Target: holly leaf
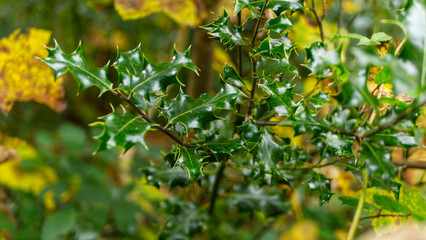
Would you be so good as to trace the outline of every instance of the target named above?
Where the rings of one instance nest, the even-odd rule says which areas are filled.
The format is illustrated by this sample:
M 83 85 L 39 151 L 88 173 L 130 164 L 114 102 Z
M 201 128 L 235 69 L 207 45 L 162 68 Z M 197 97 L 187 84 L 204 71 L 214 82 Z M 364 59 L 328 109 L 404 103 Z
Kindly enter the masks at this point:
M 170 216 L 164 226 L 159 236 L 159 240 L 174 239 L 190 239 L 195 234 L 199 232 L 204 228 L 206 223 L 209 218 L 204 208 L 199 207 L 196 203 L 182 200 L 178 198 L 172 198 L 163 203 L 164 211 Z
M 281 34 L 285 31 L 290 27 L 292 27 L 292 23 L 290 21 L 285 15 L 286 14 L 282 14 L 278 16 L 278 17 L 267 20 L 263 28 L 268 30 L 272 30 L 280 34 Z
M 279 15 L 282 12 L 287 10 L 296 11 L 304 9 L 304 0 L 270 0 L 269 5 L 268 3 L 267 9 L 269 9 L 273 10 L 275 14 Z M 259 10 L 261 9 L 265 1 L 261 0 L 256 0 L 251 2 L 252 6 L 254 6 Z
M 137 48 L 124 53 L 119 50 L 116 60 L 113 65 L 119 73 L 120 84 L 119 88 L 123 90 L 129 94 L 134 93 L 142 96 L 143 100 L 150 102 L 153 97 L 157 97 L 158 92 L 165 93 L 167 86 L 171 84 L 176 84 L 183 85 L 177 77 L 177 75 L 180 69 L 185 68 L 189 69 L 197 73 L 197 68 L 190 57 L 190 48 L 181 53 L 174 49 L 172 60 L 170 62 L 166 62 L 155 65 L 149 63 L 147 59 L 143 57 L 140 51 L 140 47 Z
M 272 35 L 268 35 L 268 37 L 263 40 L 259 45 L 257 49 L 254 50 L 255 53 L 260 55 L 265 58 L 272 59 L 279 59 L 288 58 L 288 51 L 292 48 L 292 44 L 290 40 L 287 36 L 281 36 L 277 38 L 273 37 L 270 36 Z M 283 70 L 281 70 L 282 74 Z
M 164 184 L 168 184 L 168 186 L 172 189 L 177 186 L 185 187 L 192 183 L 191 179 L 188 178 L 188 173 L 184 169 L 180 168 L 170 168 L 169 164 L 164 164 L 161 168 L 151 167 L 146 167 L 141 169 L 147 179 L 147 183 L 156 187 L 159 188 Z
M 383 144 L 387 146 L 398 147 L 407 148 L 421 146 L 417 142 L 414 136 L 411 136 L 405 133 L 399 132 L 401 133 L 378 133 L 374 135 L 369 138 L 371 142 L 377 142 Z
M 279 161 L 284 161 L 284 153 L 285 147 L 279 138 L 274 137 L 273 133 L 266 129 L 263 133 L 259 142 L 258 143 L 258 149 L 256 157 L 257 162 L 261 165 L 265 167 L 265 172 L 271 174 L 273 178 L 271 182 L 275 182 L 277 180 L 286 180 L 286 178 L 282 172 L 281 173 L 277 166 Z
M 339 58 L 339 54 L 334 50 L 328 51 L 323 43 L 318 42 L 313 44 L 308 48 L 306 49 L 307 57 L 307 63 L 303 65 L 312 71 L 310 75 L 324 75 L 331 72 L 328 71 L 330 67 L 336 65 L 340 62 Z
M 266 100 L 269 105 L 273 111 L 277 112 L 279 116 L 285 116 L 293 114 L 294 110 L 297 106 L 293 101 L 294 94 L 292 93 L 294 86 L 291 85 L 291 83 L 284 83 L 276 81 L 274 83 L 265 85 L 261 85 L 262 87 L 269 95 Z
M 68 72 L 69 72 L 73 75 L 77 82 L 79 87 L 79 92 L 84 89 L 94 86 L 98 87 L 100 90 L 100 96 L 104 93 L 113 89 L 113 85 L 107 78 L 108 64 L 101 68 L 94 68 L 90 67 L 84 58 L 81 43 L 79 43 L 78 47 L 73 53 L 69 54 L 64 53 L 59 46 L 55 40 L 55 48 L 47 48 L 49 55 L 45 58 L 41 60 L 45 63 L 54 71 L 55 79 Z
M 326 132 L 328 133 L 323 133 L 320 139 L 326 144 L 332 155 L 333 156 L 353 157 L 352 148 L 353 140 L 349 140 L 345 138 L 335 134 L 330 133 L 332 132 Z
M 201 27 L 209 31 L 209 35 L 214 39 L 219 40 L 225 44 L 227 48 L 232 48 L 237 45 L 242 46 L 246 45 L 242 35 L 242 26 L 236 26 L 231 23 L 228 13 L 225 10 L 222 15 L 212 23 Z
M 185 130 L 197 128 L 203 129 L 207 122 L 214 120 L 218 118 L 215 114 L 215 111 L 219 109 L 235 110 L 235 102 L 238 97 L 242 96 L 242 92 L 236 88 L 230 85 L 225 83 L 221 90 L 214 96 L 210 96 L 209 94 L 202 94 L 199 98 L 195 99 L 187 95 L 180 91 L 176 98 L 170 101 L 165 102 L 163 110 L 162 109 L 164 115 L 168 120 L 168 125 L 173 125 L 180 124 L 184 126 Z
M 211 139 L 207 139 L 205 143 L 203 144 L 204 148 L 208 149 L 217 157 L 221 154 L 227 154 L 231 155 L 233 154 L 241 148 L 242 148 L 243 144 L 242 139 L 240 138 L 233 139 L 231 140 L 227 138 L 217 137 L 219 138 Z
M 365 162 L 365 167 L 371 177 L 376 176 L 380 179 L 381 183 L 385 188 L 390 189 L 392 181 L 395 176 L 397 176 L 398 170 L 392 163 L 390 150 L 387 149 L 381 145 L 373 144 L 367 142 L 363 142 L 360 147 L 359 151 L 361 159 Z
M 224 77 L 221 79 L 225 82 L 229 84 L 238 88 L 242 88 L 246 87 L 246 84 L 235 70 L 234 68 L 226 64 L 224 68 L 223 67 Z
M 99 118 L 105 122 L 96 122 L 91 124 L 91 126 L 98 126 L 103 128 L 102 133 L 96 137 L 99 141 L 98 149 L 94 152 L 98 153 L 98 152 L 115 148 L 121 148 L 126 151 L 134 145 L 138 143 L 142 144 L 146 149 L 147 146 L 144 140 L 145 134 L 156 124 L 145 122 L 139 117 L 132 114 L 123 109 L 123 114 L 119 115 L 114 111 L 110 114 Z
M 187 148 L 182 146 L 180 146 L 172 152 L 174 156 L 174 162 L 175 162 L 174 166 L 179 166 L 183 168 L 188 170 L 189 176 L 194 182 L 197 181 L 197 180 L 199 176 L 203 176 L 203 168 L 206 163 L 202 161 L 209 156 L 199 150 L 191 148 Z
M 234 13 L 237 14 L 243 9 L 246 8 L 250 11 L 250 19 L 258 18 L 260 15 L 256 9 L 251 5 L 250 0 L 235 0 L 235 4 Z
M 253 213 L 257 211 L 261 211 L 267 216 L 274 216 L 285 213 L 290 210 L 290 205 L 286 199 L 285 194 L 277 189 L 274 190 L 270 189 L 269 191 L 265 189 L 258 186 L 250 185 L 236 185 L 232 194 L 230 198 L 231 203 L 237 207 L 240 212 L 246 212 Z
M 332 195 L 331 190 L 331 184 L 330 186 L 331 179 L 327 179 L 324 174 L 319 173 L 314 171 L 313 170 L 310 179 L 305 183 L 307 184 L 312 194 L 314 192 L 319 194 L 320 205 L 322 205 L 330 200 Z

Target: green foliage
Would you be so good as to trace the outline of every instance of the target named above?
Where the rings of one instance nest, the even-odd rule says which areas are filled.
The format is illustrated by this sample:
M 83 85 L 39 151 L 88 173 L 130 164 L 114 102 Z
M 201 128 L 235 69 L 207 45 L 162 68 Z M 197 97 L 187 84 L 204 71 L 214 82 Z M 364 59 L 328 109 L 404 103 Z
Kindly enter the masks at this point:
M 210 24 L 204 26 L 210 37 L 220 41 L 230 53 L 238 52 L 243 60 L 242 70 L 225 64 L 217 91 L 206 93 L 196 98 L 185 94 L 185 81 L 178 78 L 184 76 L 187 70 L 197 72 L 197 68 L 190 56 L 189 48 L 181 53 L 174 49 L 170 62 L 151 64 L 138 47 L 124 53 L 119 48 L 114 62 L 101 68 L 92 68 L 84 58 L 81 45 L 71 54 L 64 53 L 58 45 L 48 49 L 49 55 L 42 60 L 53 70 L 56 78 L 68 72 L 77 80 L 79 91 L 95 86 L 100 89 L 100 95 L 111 91 L 114 104 L 121 103 L 122 107 L 114 107 L 112 112 L 90 126 L 101 128 L 95 159 L 105 166 L 115 165 L 116 147 L 124 152 L 150 153 L 129 168 L 152 189 L 139 190 L 139 184 L 108 186 L 106 173 L 109 168 L 94 166 L 78 169 L 79 160 L 74 151 L 87 151 L 85 135 L 80 129 L 67 125 L 58 132 L 65 149 L 59 154 L 49 149 L 54 141 L 49 134 L 38 136 L 37 140 L 46 150 L 44 156 L 65 178 L 43 189 L 40 199 L 52 192 L 60 210 L 44 218 L 39 206 L 24 194 L 17 199 L 22 220 L 30 231 L 37 222 L 43 221 L 40 234 L 42 239 L 59 239 L 63 237 L 83 239 L 85 234 L 101 239 L 107 226 L 112 226 L 113 236 L 135 238 L 141 234 L 140 221 L 148 222 L 156 237 L 162 239 L 223 238 L 248 226 L 265 226 L 257 232 L 251 228 L 247 233 L 276 237 L 281 233 L 271 222 L 296 221 L 293 213 L 301 214 L 291 197 L 302 195 L 304 203 L 310 202 L 310 197 L 303 194 L 308 192 L 318 198 L 317 205 L 333 204 L 337 189 L 332 187 L 339 179 L 333 177 L 331 169 L 356 177 L 358 185 L 362 184 L 359 197 L 340 195 L 341 204 L 357 208 L 351 229 L 355 229 L 363 211 L 377 219 L 372 221 L 374 227 L 379 228 L 389 223 L 389 215 L 396 215 L 422 223 L 426 218 L 424 202 L 419 191 L 406 188 L 398 178 L 401 167 L 394 166 L 392 152 L 397 149 L 406 155 L 413 147 L 422 147 L 419 139 L 424 133 L 418 126 L 425 100 L 419 93 L 425 88 L 422 82 L 414 80 L 419 76 L 420 68 L 406 52 L 396 52 L 397 45 L 385 49 L 396 53 L 378 57 L 371 50 L 398 38 L 377 31 L 369 39 L 364 32 L 335 35 L 332 41 L 312 42 L 308 48 L 299 48 L 294 35 L 296 19 L 292 14 L 314 10 L 305 7 L 311 4 L 302 0 L 236 0 L 234 6 L 236 15 L 246 9 L 250 12 L 241 25 L 236 25 L 233 18 L 226 11 Z M 164 149 L 158 149 L 146 142 L 145 136 L 155 131 L 174 141 L 174 145 Z M 71 189 L 73 175 L 85 180 L 68 203 L 61 202 L 61 196 Z M 392 92 L 390 85 L 396 90 L 402 84 L 411 98 L 386 94 L 384 89 Z M 6 217 L 0 216 L 0 227 L 9 232 L 29 233 L 17 231 Z M 265 9 L 271 9 L 277 17 L 265 20 Z M 335 228 L 346 228 L 348 219 L 338 220 Z M 22 165 L 29 169 L 36 168 L 37 163 L 23 161 Z M 357 46 L 344 42 L 344 38 L 359 39 Z M 408 4 L 400 9 L 408 14 L 415 10 Z M 313 88 L 306 90 L 308 81 L 313 79 L 316 83 Z M 380 68 L 376 75 L 371 76 L 370 67 Z M 317 25 L 323 32 L 321 18 L 316 17 Z M 107 74 L 110 65 L 117 71 Z M 410 47 L 418 49 L 415 40 Z M 165 193 L 160 197 L 152 196 L 156 193 Z M 241 232 L 241 239 L 250 239 Z M 309 215 L 311 210 L 307 209 L 304 214 Z

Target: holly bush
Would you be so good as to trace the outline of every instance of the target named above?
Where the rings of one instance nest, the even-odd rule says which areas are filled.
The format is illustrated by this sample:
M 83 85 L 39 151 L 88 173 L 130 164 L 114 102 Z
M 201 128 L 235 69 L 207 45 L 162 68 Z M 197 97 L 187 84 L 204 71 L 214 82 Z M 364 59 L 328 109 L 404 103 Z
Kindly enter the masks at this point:
M 225 64 L 218 84 L 221 88 L 214 94 L 206 93 L 196 98 L 186 94 L 184 81 L 179 80 L 181 75 L 199 71 L 191 58 L 189 49 L 180 52 L 175 49 L 170 61 L 157 64 L 151 63 L 141 52 L 139 46 L 129 51 L 118 51 L 115 61 L 98 68 L 93 67 L 85 60 L 81 44 L 70 54 L 64 53 L 56 42 L 54 48 L 47 48 L 49 55 L 41 60 L 52 69 L 56 79 L 69 71 L 77 81 L 79 91 L 95 86 L 100 90 L 100 96 L 108 92 L 121 101 L 120 105 L 91 125 L 101 129 L 95 154 L 122 148 L 124 153 L 136 147 L 155 154 L 160 150 L 145 141 L 145 134 L 155 131 L 165 135 L 175 142 L 172 148 L 162 155 L 162 161 L 145 160 L 139 169 L 147 183 L 161 190 L 166 189 L 176 194 L 157 203 L 166 216 L 166 223 L 152 218 L 153 224 L 160 224 L 158 238 L 163 239 L 227 239 L 237 235 L 239 239 L 275 239 L 282 230 L 276 225 L 296 220 L 300 210 L 316 216 L 327 215 L 328 203 L 348 206 L 349 212 L 355 210 L 352 221 L 348 219 L 317 219 L 324 224 L 335 224 L 335 228 L 348 229 L 347 239 L 354 239 L 360 220 L 370 220 L 375 229 L 394 227 L 411 219 L 418 224 L 426 221 L 426 204 L 421 192 L 405 185 L 403 175 L 405 168 L 424 168 L 423 164 L 406 161 L 410 155 L 423 146 L 426 95 L 425 62 L 426 50 L 418 51 L 418 40 L 409 41 L 409 34 L 404 26 L 417 8 L 424 8 L 423 4 L 416 1 L 402 1 L 390 19 L 382 19 L 378 24 L 391 25 L 404 33 L 403 38 L 393 32 L 375 31 L 368 36 L 342 32 L 329 37 L 323 28 L 325 12 L 320 16 L 314 1 L 294 0 L 235 0 L 233 18 L 224 10 L 212 23 L 202 26 L 212 38 L 218 40 L 238 61 L 237 67 Z M 321 41 L 313 43 L 306 48 L 291 40 L 290 34 L 298 30 L 292 22 L 293 16 L 305 12 L 310 12 L 320 33 Z M 359 184 L 351 191 L 360 190 L 357 194 L 336 193 L 332 191 L 332 183 L 340 180 L 330 174 L 331 166 L 349 176 L 354 176 Z M 300 205 L 295 192 L 317 196 L 320 210 Z M 123 207 L 115 209 L 118 215 L 122 208 L 131 216 L 134 206 L 122 200 Z M 309 91 L 303 90 L 306 79 L 315 80 L 314 86 Z M 118 74 L 117 79 L 108 77 L 113 68 Z M 303 196 L 306 205 L 309 201 L 309 196 Z M 331 239 L 330 235 L 324 235 L 322 239 Z M 123 223 L 120 228 L 131 227 Z M 76 213 L 62 212 L 68 216 Z M 343 1 L 338 4 L 341 10 Z

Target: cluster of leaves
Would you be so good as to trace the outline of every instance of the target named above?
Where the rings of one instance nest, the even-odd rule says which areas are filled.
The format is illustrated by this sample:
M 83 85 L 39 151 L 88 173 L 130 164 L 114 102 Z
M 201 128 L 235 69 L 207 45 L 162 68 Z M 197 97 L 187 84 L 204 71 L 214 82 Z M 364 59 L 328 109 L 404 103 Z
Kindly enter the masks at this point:
M 173 198 L 164 201 L 164 208 L 168 218 L 160 234 L 161 239 L 181 238 L 186 239 L 199 233 L 220 234 L 205 226 L 216 223 L 214 217 L 224 220 L 235 212 L 242 213 L 237 217 L 254 216 L 264 223 L 270 218 L 289 213 L 292 207 L 287 192 L 302 186 L 318 196 L 320 205 L 329 202 L 333 195 L 331 188 L 332 180 L 321 168 L 334 165 L 352 173 L 364 185 L 359 198 L 352 197 L 340 197 L 343 204 L 354 206 L 365 201 L 365 208 L 377 215 L 379 219 L 386 219 L 386 215 L 409 217 L 418 222 L 426 221 L 425 211 L 418 211 L 417 203 L 424 201 L 416 191 L 406 189 L 397 178 L 400 169 L 392 164 L 392 150 L 397 148 L 406 152 L 411 148 L 420 146 L 423 133 L 416 122 L 421 114 L 421 108 L 425 103 L 423 81 L 415 81 L 419 71 L 401 71 L 402 66 L 417 66 L 399 57 L 387 55 L 392 37 L 382 32 L 375 33 L 369 38 L 356 34 L 341 34 L 334 37 L 336 46 L 322 42 L 312 43 L 308 49 L 299 49 L 289 35 L 293 27 L 291 13 L 307 10 L 308 3 L 302 0 L 270 0 L 258 1 L 236 0 L 234 14 L 240 17 L 243 10 L 249 12 L 248 17 L 241 25 L 236 25 L 225 10 L 213 23 L 205 26 L 211 37 L 222 42 L 228 50 L 238 48 L 240 54 L 247 55 L 252 66 L 250 73 L 225 65 L 220 82 L 220 88 L 215 95 L 204 94 L 196 99 L 184 93 L 184 84 L 178 77 L 181 69 L 197 72 L 197 68 L 190 57 L 189 49 L 182 52 L 174 51 L 172 59 L 168 62 L 153 64 L 146 59 L 138 47 L 126 52 L 119 51 L 112 65 L 118 73 L 118 82 L 107 79 L 109 64 L 99 68 L 91 67 L 84 58 L 81 45 L 71 54 L 64 53 L 57 43 L 54 48 L 48 48 L 49 56 L 41 59 L 53 70 L 56 79 L 68 71 L 74 76 L 81 90 L 94 86 L 100 89 L 100 95 L 110 91 L 123 101 L 123 106 L 114 108 L 113 112 L 91 125 L 102 128 L 102 132 L 97 138 L 99 142 L 96 152 L 109 151 L 118 148 L 127 151 L 138 144 L 148 148 L 144 138 L 149 131 L 159 131 L 177 142 L 168 153 L 164 154 L 162 166 L 152 164 L 141 168 L 147 182 L 156 187 L 167 185 L 173 188 L 197 185 L 210 194 L 210 199 L 197 201 Z M 76 213 L 69 209 L 51 216 L 46 223 L 55 222 L 57 218 L 69 220 L 67 226 L 49 232 L 48 240 L 76 225 Z M 318 85 L 329 83 L 326 89 L 315 88 L 309 93 L 301 92 L 299 86 L 306 77 L 301 73 L 307 71 L 310 78 L 315 78 Z M 290 127 L 296 136 L 304 136 L 304 147 L 292 144 L 292 139 L 275 133 L 274 129 Z M 122 215 L 136 209 L 120 198 L 126 206 L 114 208 L 115 217 L 121 220 Z M 399 15 L 402 22 L 419 3 L 410 1 Z M 344 38 L 360 39 L 359 47 L 351 47 L 351 53 L 346 52 L 347 43 Z M 306 60 L 301 65 L 291 60 L 300 51 L 306 53 Z M 111 201 L 92 211 L 103 216 L 112 200 L 107 197 Z M 400 96 L 394 97 L 391 85 L 397 94 L 403 91 L 411 94 L 411 98 Z M 225 182 L 227 170 L 235 172 L 236 177 Z M 131 230 L 125 219 L 119 226 L 122 231 Z M 350 62 L 343 62 L 347 53 L 353 58 Z M 266 11 L 275 16 L 264 20 Z M 255 23 L 253 32 L 246 26 Z M 95 189 L 83 185 L 89 193 Z

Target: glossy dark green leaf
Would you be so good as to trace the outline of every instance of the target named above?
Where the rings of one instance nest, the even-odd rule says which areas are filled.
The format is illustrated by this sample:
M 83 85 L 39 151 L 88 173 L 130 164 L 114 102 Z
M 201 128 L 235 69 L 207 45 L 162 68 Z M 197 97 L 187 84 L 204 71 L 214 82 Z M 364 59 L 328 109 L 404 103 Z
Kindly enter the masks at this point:
M 285 116 L 293 114 L 294 110 L 297 105 L 293 101 L 294 93 L 292 93 L 294 86 L 290 83 L 284 83 L 276 81 L 274 83 L 265 85 L 261 85 L 263 89 L 267 92 L 269 96 L 267 97 L 266 101 L 269 105 L 273 111 L 277 112 L 279 116 Z
M 298 75 L 298 73 L 297 69 L 288 62 L 285 58 L 283 59 L 275 59 L 260 57 L 258 62 L 257 63 L 257 73 L 261 76 L 270 77 L 268 78 L 273 78 L 277 75 L 281 75 L 287 72 L 289 72 L 294 75 Z
M 319 195 L 320 205 L 322 205 L 330 200 L 333 193 L 331 193 L 331 184 L 330 186 L 331 179 L 327 179 L 324 174 L 318 173 L 314 171 L 313 171 L 310 178 L 306 183 L 308 186 L 311 192 L 318 193 Z
M 159 238 L 161 240 L 189 240 L 195 234 L 201 231 L 205 227 L 208 216 L 204 209 L 199 207 L 195 202 L 186 201 L 176 198 L 171 198 L 165 202 L 164 206 L 165 210 L 168 214 L 169 218 L 168 217 L 167 222 L 162 229 Z
M 368 142 L 364 142 L 360 147 L 359 151 L 361 159 L 365 162 L 365 166 L 370 176 L 378 176 L 380 179 L 383 186 L 384 187 L 389 189 L 391 185 L 393 178 L 397 175 L 398 171 L 397 167 L 393 166 L 391 158 L 391 151 L 384 147 L 380 145 L 367 143 Z
M 232 48 L 237 45 L 242 46 L 246 45 L 242 35 L 242 26 L 239 27 L 232 24 L 229 15 L 225 10 L 222 15 L 212 23 L 208 25 L 201 27 L 209 31 L 210 36 L 214 39 L 220 40 L 221 42 L 229 48 Z
M 238 138 L 230 140 L 226 138 L 219 138 L 215 139 L 209 139 L 202 145 L 207 149 L 208 149 L 214 154 L 219 157 L 219 154 L 223 154 L 225 153 L 231 155 L 235 153 L 237 151 L 243 146 L 243 142 L 241 138 Z
M 378 142 L 387 146 L 390 146 L 407 148 L 419 146 L 414 136 L 409 135 L 405 133 L 378 133 L 369 138 L 371 142 Z
M 110 114 L 99 118 L 105 122 L 96 122 L 91 124 L 91 126 L 98 126 L 103 128 L 102 133 L 96 137 L 99 141 L 99 144 L 96 152 L 98 152 L 115 148 L 121 148 L 126 151 L 134 145 L 138 143 L 141 144 L 147 148 L 144 138 L 145 134 L 156 124 L 146 122 L 139 117 L 132 114 L 123 109 L 123 114 L 119 115 L 114 111 Z
M 350 140 L 336 134 L 332 134 L 331 132 L 326 132 L 328 133 L 323 133 L 320 138 L 321 138 L 324 143 L 325 143 L 332 154 L 334 156 L 351 157 L 353 156 L 352 149 L 353 140 Z
M 292 44 L 290 40 L 287 36 L 281 36 L 277 38 L 273 37 L 269 36 L 263 40 L 260 44 L 257 49 L 254 50 L 255 53 L 260 55 L 265 58 L 272 59 L 287 59 L 289 54 L 288 51 L 292 48 Z M 283 73 L 285 68 L 281 70 L 281 74 Z
M 245 83 L 239 75 L 234 68 L 226 64 L 224 68 L 223 69 L 224 73 L 224 77 L 221 79 L 225 82 L 229 84 L 238 88 L 242 88 L 246 87 L 246 85 Z
M 188 170 L 189 176 L 193 181 L 197 181 L 197 180 L 199 176 L 203 176 L 203 169 L 206 162 L 203 162 L 204 159 L 207 158 L 207 154 L 204 153 L 196 149 L 190 148 L 188 148 L 180 146 L 173 151 L 172 152 L 174 159 L 175 166 L 179 166 L 183 168 Z
M 323 75 L 329 72 L 329 67 L 336 65 L 340 62 L 338 52 L 331 50 L 326 50 L 324 43 L 316 42 L 318 43 L 313 43 L 310 47 L 306 49 L 307 57 L 307 63 L 303 65 L 311 71 L 311 75 L 315 75 L 319 74 Z
M 197 68 L 191 59 L 190 56 L 189 48 L 185 51 L 181 53 L 174 49 L 172 60 L 169 62 L 165 62 L 154 65 L 148 62 L 148 60 L 142 56 L 139 47 L 136 48 L 127 52 L 122 52 L 118 49 L 118 54 L 115 63 L 113 64 L 119 73 L 120 84 L 119 88 L 125 91 L 129 94 L 131 93 L 140 95 L 146 101 L 151 101 L 160 93 L 165 94 L 167 86 L 171 84 L 178 84 L 183 85 L 177 77 L 179 70 L 183 68 L 189 69 L 197 73 Z
M 87 88 L 91 86 L 97 86 L 100 90 L 100 95 L 107 91 L 112 90 L 113 85 L 107 78 L 108 64 L 101 68 L 94 68 L 90 67 L 84 58 L 82 48 L 80 43 L 77 48 L 73 53 L 69 54 L 64 53 L 57 43 L 55 41 L 55 48 L 47 48 L 49 55 L 45 58 L 41 60 L 49 66 L 54 72 L 55 78 L 57 78 L 66 73 L 69 72 L 74 76 L 79 86 L 79 91 Z
M 235 4 L 234 11 L 235 14 L 239 13 L 242 9 L 247 8 L 250 12 L 250 17 L 251 19 L 258 18 L 260 15 L 260 13 L 251 5 L 250 0 L 235 0 Z
M 202 94 L 199 98 L 195 99 L 185 94 L 181 91 L 176 98 L 166 102 L 163 111 L 163 113 L 168 120 L 168 125 L 172 125 L 181 124 L 188 132 L 188 129 L 198 128 L 202 129 L 207 122 L 217 119 L 214 111 L 221 109 L 232 110 L 236 109 L 234 105 L 238 97 L 242 96 L 242 92 L 236 88 L 228 84 L 224 84 L 223 88 L 213 97 L 208 94 Z
M 167 184 L 172 189 L 177 186 L 185 187 L 193 182 L 189 177 L 188 179 L 188 173 L 184 169 L 180 168 L 170 168 L 170 166 L 166 164 L 160 168 L 152 167 L 148 167 L 141 169 L 145 176 L 147 180 L 148 184 L 152 185 L 158 188 L 162 186 L 163 184 Z
M 278 125 L 288 126 L 292 126 L 295 131 L 295 136 L 307 133 L 311 133 L 313 137 L 318 137 L 321 133 L 325 133 L 332 129 L 330 123 L 324 119 L 320 120 L 316 118 L 316 113 L 311 113 L 311 111 L 303 106 L 300 105 L 296 111 L 296 115 L 293 116 L 291 115 L 286 119 Z
M 287 10 L 296 11 L 304 9 L 304 0 L 270 0 L 269 4 L 267 5 L 267 9 L 271 9 L 272 10 L 278 15 L 282 12 Z M 264 3 L 264 0 L 253 0 L 255 1 L 251 1 L 252 6 L 255 6 L 258 10 L 259 8 L 260 10 Z
M 271 30 L 272 30 L 280 34 L 281 34 L 289 28 L 292 27 L 292 24 L 285 15 L 286 14 L 282 14 L 278 16 L 278 17 L 267 20 L 264 26 L 264 29 Z
M 72 230 L 73 230 L 77 223 L 77 212 L 74 210 L 61 210 L 63 211 L 58 211 L 52 214 L 47 218 L 43 224 L 41 235 L 41 240 L 55 240 L 60 239 L 59 236 Z
M 229 200 L 229 204 L 237 207 L 239 211 L 253 213 L 257 211 L 262 211 L 267 216 L 274 216 L 278 215 L 283 214 L 290 210 L 290 205 L 283 192 L 278 191 L 277 189 L 268 191 L 260 187 L 254 185 L 242 186 L 234 186 L 234 190 Z
M 238 128 L 242 130 L 243 133 L 242 134 L 243 139 L 248 142 L 254 143 L 258 141 L 262 134 L 260 126 L 256 124 L 252 121 L 249 122 L 239 127 Z
M 266 129 L 259 140 L 258 146 L 258 150 L 256 158 L 259 163 L 264 166 L 267 173 L 271 174 L 273 178 L 272 181 L 279 180 L 286 180 L 285 176 L 279 169 L 278 162 L 284 161 L 284 151 L 285 147 L 281 141 L 273 135 L 270 131 Z

